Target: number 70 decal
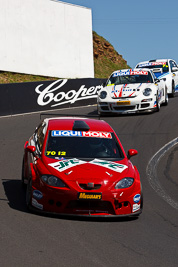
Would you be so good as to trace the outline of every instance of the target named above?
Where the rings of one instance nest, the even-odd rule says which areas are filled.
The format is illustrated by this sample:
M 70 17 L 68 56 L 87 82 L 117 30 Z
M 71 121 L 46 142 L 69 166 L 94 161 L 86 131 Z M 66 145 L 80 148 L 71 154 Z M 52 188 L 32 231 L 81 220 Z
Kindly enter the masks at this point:
M 58 152 L 54 151 L 46 151 L 46 155 L 49 156 L 49 155 L 56 156 L 54 155 L 61 156 L 65 156 L 66 154 L 66 152 L 64 151 L 56 151 Z

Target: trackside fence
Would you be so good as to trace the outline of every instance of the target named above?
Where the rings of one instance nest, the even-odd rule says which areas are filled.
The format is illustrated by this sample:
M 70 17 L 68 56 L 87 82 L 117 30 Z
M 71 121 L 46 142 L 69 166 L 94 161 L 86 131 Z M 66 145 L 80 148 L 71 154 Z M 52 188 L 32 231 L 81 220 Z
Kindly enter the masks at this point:
M 48 110 L 59 109 L 89 105 L 95 104 L 98 92 L 102 89 L 102 83 L 106 81 L 106 79 L 99 79 L 88 78 L 84 79 L 61 79 L 53 81 L 31 82 L 24 83 L 4 84 L 0 84 L 0 116 L 4 116 L 42 111 Z

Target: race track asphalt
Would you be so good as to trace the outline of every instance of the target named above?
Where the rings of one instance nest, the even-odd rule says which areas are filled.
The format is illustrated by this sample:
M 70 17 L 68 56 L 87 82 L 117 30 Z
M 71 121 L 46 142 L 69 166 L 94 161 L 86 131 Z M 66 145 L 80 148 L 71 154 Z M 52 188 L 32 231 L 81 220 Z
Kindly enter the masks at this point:
M 115 266 L 128 267 L 132 266 L 143 267 L 151 266 L 171 267 L 178 266 L 178 209 L 176 205 L 178 201 L 178 178 L 177 174 L 178 158 L 178 145 L 174 146 L 165 153 L 156 164 L 156 172 L 155 177 L 149 177 L 147 171 L 148 163 L 161 148 L 178 136 L 178 97 L 169 99 L 169 105 L 161 108 L 160 112 L 143 115 L 129 115 L 103 118 L 112 126 L 118 135 L 126 151 L 131 148 L 138 149 L 138 155 L 132 158 L 132 163 L 136 165 L 141 175 L 144 197 L 144 203 L 143 212 L 138 219 L 104 219 L 96 220 L 40 216 L 27 211 L 25 204 L 25 194 L 21 186 L 21 168 L 24 143 L 31 135 L 40 121 L 39 114 L 0 118 L 0 142 L 1 146 L 0 161 L 0 177 L 1 181 L 0 188 L 0 260 L 1 266 L 49 266 L 98 267 L 102 266 L 106 267 Z M 90 115 L 96 114 L 96 106 L 61 111 L 59 113 Z M 164 192 L 164 196 L 151 184 L 152 178 Z

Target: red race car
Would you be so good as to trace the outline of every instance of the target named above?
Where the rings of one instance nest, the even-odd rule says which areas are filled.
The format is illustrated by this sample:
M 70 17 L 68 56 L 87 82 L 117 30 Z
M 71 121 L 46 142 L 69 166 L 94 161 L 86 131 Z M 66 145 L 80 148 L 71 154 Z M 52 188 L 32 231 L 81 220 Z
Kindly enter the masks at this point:
M 34 133 L 25 144 L 22 171 L 22 181 L 23 185 L 27 185 L 26 192 L 26 203 L 29 208 L 36 211 L 65 215 L 102 216 L 138 216 L 142 211 L 142 203 L 143 205 L 140 177 L 137 168 L 129 161 L 130 157 L 137 154 L 136 150 L 130 149 L 127 156 L 116 134 L 109 124 L 102 120 L 98 120 L 86 118 L 68 117 L 58 117 L 54 118 L 44 119 L 36 129 Z

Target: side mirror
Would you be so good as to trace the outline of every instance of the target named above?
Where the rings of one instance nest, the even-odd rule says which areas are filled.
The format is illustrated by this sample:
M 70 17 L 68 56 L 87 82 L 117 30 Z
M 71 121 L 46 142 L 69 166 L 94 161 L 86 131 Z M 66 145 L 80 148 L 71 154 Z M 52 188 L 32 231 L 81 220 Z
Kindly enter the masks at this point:
M 178 71 L 178 68 L 176 67 L 172 67 L 172 72 L 174 72 Z
M 128 152 L 127 158 L 129 159 L 133 156 L 138 154 L 138 151 L 134 149 L 129 149 Z
M 28 146 L 27 145 L 26 150 L 31 153 L 36 157 L 37 156 L 36 151 L 36 147 L 34 146 Z
M 24 149 L 26 149 L 28 145 L 28 141 L 26 141 L 24 147 Z
M 161 82 L 160 81 L 160 79 L 155 79 L 155 83 Z
M 102 86 L 105 87 L 106 86 L 106 82 L 102 83 Z

